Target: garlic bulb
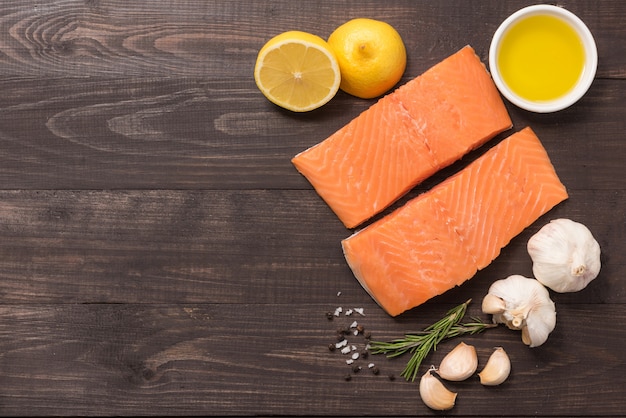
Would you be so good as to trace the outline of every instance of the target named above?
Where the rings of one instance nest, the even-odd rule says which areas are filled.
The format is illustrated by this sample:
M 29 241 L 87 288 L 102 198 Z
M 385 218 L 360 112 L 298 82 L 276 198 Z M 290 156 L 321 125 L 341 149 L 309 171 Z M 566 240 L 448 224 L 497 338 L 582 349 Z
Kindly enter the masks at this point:
M 450 381 L 461 381 L 466 379 L 473 375 L 477 368 L 478 364 L 478 359 L 476 351 L 474 347 L 462 342 L 446 355 L 440 364 L 438 372 L 441 377 Z
M 481 384 L 488 386 L 494 386 L 503 383 L 508 377 L 510 373 L 511 367 L 510 359 L 508 355 L 502 347 L 496 347 L 494 351 L 491 355 L 482 371 L 478 374 Z
M 528 240 L 527 249 L 533 263 L 533 273 L 536 279 L 549 288 L 560 293 L 578 291 L 586 287 L 599 273 L 601 265 L 600 256 L 600 246 L 586 226 L 568 219 L 553 219 Z
M 485 311 L 485 304 L 489 307 L 496 305 L 492 303 L 487 303 L 483 300 L 483 313 L 493 313 L 493 322 L 506 324 L 510 329 L 522 330 L 522 341 L 531 347 L 537 347 L 544 343 L 556 325 L 556 315 L 555 306 L 549 295 L 548 291 L 539 281 L 518 275 L 513 275 L 503 279 L 495 281 L 490 287 L 486 299 L 500 298 L 504 304 L 504 311 Z
M 419 388 L 420 395 L 424 403 L 430 408 L 434 410 L 447 410 L 452 408 L 455 404 L 457 394 L 447 389 L 439 379 L 433 375 L 436 369 L 432 366 L 421 378 Z

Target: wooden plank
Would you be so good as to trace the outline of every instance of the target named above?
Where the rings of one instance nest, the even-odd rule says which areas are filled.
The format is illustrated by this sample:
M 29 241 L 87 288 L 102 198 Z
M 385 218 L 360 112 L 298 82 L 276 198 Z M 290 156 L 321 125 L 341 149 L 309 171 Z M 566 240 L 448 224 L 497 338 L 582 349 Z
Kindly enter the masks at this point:
M 367 415 L 433 415 L 419 400 L 417 382 L 405 382 L 399 375 L 407 359 L 390 360 L 373 355 L 356 363 L 365 367 L 349 381 L 342 379 L 352 371 L 345 361 L 346 356 L 327 347 L 335 341 L 335 329 L 356 320 L 377 337 L 385 340 L 437 320 L 449 307 L 442 306 L 436 313 L 426 313 L 418 320 L 393 320 L 379 312 L 365 310 L 366 316 L 336 318 L 330 322 L 323 315 L 329 304 L 259 305 L 232 304 L 154 305 L 39 305 L 0 306 L 0 386 L 0 414 L 7 415 L 300 415 L 362 416 Z M 523 416 L 611 415 L 624 406 L 622 388 L 626 381 L 626 369 L 620 349 L 626 334 L 623 327 L 613 325 L 626 320 L 622 305 L 559 305 L 558 326 L 544 345 L 531 350 L 522 344 L 518 333 L 501 327 L 462 340 L 477 347 L 481 369 L 495 344 L 504 346 L 511 358 L 513 370 L 509 381 L 497 388 L 483 388 L 476 377 L 448 386 L 459 393 L 455 415 L 500 416 L 506 411 Z M 436 364 L 460 340 L 444 343 L 427 361 Z M 381 373 L 373 375 L 366 365 L 374 361 Z M 362 349 L 365 340 L 350 336 L 351 341 Z M 267 324 L 280 323 L 281 334 Z M 470 305 L 470 314 L 477 314 L 478 306 Z M 399 377 L 390 381 L 388 374 Z
M 400 1 L 385 3 L 374 1 L 347 2 L 340 6 L 331 1 L 319 1 L 300 4 L 285 2 L 274 4 L 259 2 L 249 3 L 190 0 L 167 6 L 161 1 L 128 2 L 119 0 L 69 0 L 43 4 L 34 0 L 6 0 L 0 7 L 0 28 L 7 36 L 0 37 L 0 73 L 5 76 L 70 77 L 102 76 L 111 77 L 147 77 L 170 76 L 213 77 L 222 75 L 237 77 L 250 73 L 250 63 L 264 42 L 277 33 L 294 28 L 315 33 L 325 38 L 343 21 L 353 17 L 374 16 L 393 24 L 405 38 L 411 58 L 424 57 L 423 65 L 411 60 L 408 69 L 410 74 L 434 64 L 436 57 L 471 42 L 485 57 L 491 35 L 508 15 L 528 4 L 522 1 L 512 1 L 504 3 L 449 1 L 443 3 Z M 623 5 L 619 2 L 604 2 L 601 8 L 591 1 L 565 1 L 560 4 L 578 14 L 598 36 L 602 65 L 599 70 L 602 77 L 626 77 L 624 47 L 617 51 L 608 47 L 622 32 Z
M 480 315 L 480 301 L 493 281 L 511 274 L 532 275 L 525 245 L 529 237 L 553 217 L 567 217 L 587 224 L 601 243 L 603 267 L 600 276 L 580 293 L 552 295 L 557 307 L 557 327 L 545 345 L 532 350 L 522 345 L 519 334 L 501 327 L 463 340 L 477 346 L 481 367 L 494 346 L 503 345 L 513 360 L 513 375 L 502 387 L 484 388 L 474 379 L 449 386 L 460 393 L 453 416 L 623 416 L 626 367 L 620 350 L 625 336 L 625 268 L 626 204 L 623 143 L 626 64 L 624 2 L 563 1 L 558 4 L 581 16 L 596 37 L 600 64 L 592 89 L 575 107 L 551 115 L 530 114 L 508 105 L 516 130 L 529 125 L 538 133 L 571 197 L 514 239 L 492 264 L 463 285 L 395 319 L 385 314 L 361 288 L 344 261 L 338 242 L 350 234 L 288 161 L 294 154 L 326 138 L 372 103 L 341 93 L 320 110 L 299 116 L 276 108 L 257 91 L 251 73 L 258 49 L 270 37 L 287 29 L 302 29 L 325 37 L 339 24 L 352 17 L 370 16 L 392 23 L 404 37 L 409 55 L 404 83 L 463 46 L 471 43 L 486 63 L 490 37 L 505 16 L 528 4 L 520 0 L 420 2 L 393 0 L 287 2 L 67 0 L 50 2 L 7 0 L 0 3 L 0 363 L 0 416 L 60 415 L 230 415 L 433 416 L 419 399 L 417 386 L 398 377 L 406 361 L 370 355 L 348 383 L 343 377 L 351 371 L 342 353 L 328 351 L 337 329 L 357 320 L 378 339 L 392 339 L 432 323 L 453 306 L 472 297 L 469 315 Z M 412 190 L 395 207 L 452 174 L 485 151 L 481 149 Z M 364 307 L 366 316 L 325 317 L 337 307 Z M 454 343 L 443 343 L 421 368 L 438 363 Z M 373 360 L 382 372 L 376 376 L 364 368 Z
M 0 81 L 0 119 L 11 122 L 0 125 L 0 187 L 7 189 L 97 189 L 116 188 L 199 189 L 311 188 L 310 184 L 294 169 L 290 161 L 295 154 L 324 139 L 366 108 L 370 102 L 344 97 L 337 98 L 318 113 L 298 117 L 276 109 L 251 86 L 242 89 L 227 82 L 207 82 L 199 80 L 88 80 L 81 82 L 57 80 Z M 614 175 L 626 159 L 626 148 L 617 141 L 624 129 L 623 115 L 626 92 L 618 83 L 598 79 L 588 94 L 575 106 L 556 115 L 536 115 L 509 107 L 515 128 L 497 137 L 501 138 L 530 125 L 545 145 L 562 180 L 569 188 L 609 189 L 622 187 L 623 179 Z M 438 174 L 433 180 L 437 182 L 462 166 L 462 162 Z M 470 161 L 485 150 L 481 149 L 463 161 Z
M 0 291 L 4 302 L 19 303 L 46 302 L 64 303 L 87 302 L 138 303 L 321 303 L 338 291 L 349 291 L 359 295 L 364 303 L 370 301 L 350 272 L 342 255 L 340 241 L 351 234 L 313 191 L 271 191 L 0 191 Z M 440 300 L 452 302 L 482 297 L 493 280 L 517 273 L 531 275 L 531 262 L 525 247 L 528 238 L 551 218 L 569 217 L 586 224 L 599 239 L 606 265 L 591 291 L 570 296 L 570 301 L 625 303 L 626 285 L 620 278 L 626 273 L 626 255 L 613 245 L 626 235 L 624 222 L 626 197 L 622 191 L 585 191 L 572 191 L 571 198 L 543 217 L 514 240 L 493 264 L 465 285 Z

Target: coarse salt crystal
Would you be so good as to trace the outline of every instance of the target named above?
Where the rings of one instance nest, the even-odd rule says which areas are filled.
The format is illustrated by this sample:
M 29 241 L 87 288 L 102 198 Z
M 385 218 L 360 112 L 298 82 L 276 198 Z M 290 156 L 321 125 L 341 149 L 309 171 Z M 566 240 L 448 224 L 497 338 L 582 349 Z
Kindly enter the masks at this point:
M 346 363 L 349 365 L 355 362 L 354 361 L 353 359 L 348 359 L 347 361 L 346 359 Z
M 339 314 L 343 311 L 342 307 L 337 307 L 335 310 L 334 314 L 335 316 L 339 316 Z
M 345 313 L 346 316 L 350 316 L 353 312 L 353 310 L 351 309 L 347 309 Z
M 356 351 L 357 349 L 356 345 L 352 345 L 351 348 L 352 351 Z
M 350 328 L 356 328 L 358 325 L 357 321 L 354 321 L 350 326 Z
M 337 294 L 338 298 L 340 296 L 342 292 L 340 291 L 338 291 Z
M 368 368 L 372 368 L 376 366 L 375 365 L 374 363 L 369 363 L 368 366 Z
M 341 348 L 347 346 L 348 342 L 346 339 L 345 339 L 340 342 L 336 343 L 335 346 L 337 348 Z
M 359 332 L 358 330 L 354 330 L 353 333 L 356 337 L 357 336 Z
M 342 354 L 346 354 L 352 351 L 351 348 L 346 346 L 347 347 L 344 347 L 341 351 Z
M 354 308 L 353 310 L 358 313 L 362 316 L 366 316 L 364 314 L 364 308 Z
M 353 353 L 351 357 L 352 357 L 353 360 L 355 360 L 359 358 L 359 354 L 360 353 L 356 352 L 354 353 Z

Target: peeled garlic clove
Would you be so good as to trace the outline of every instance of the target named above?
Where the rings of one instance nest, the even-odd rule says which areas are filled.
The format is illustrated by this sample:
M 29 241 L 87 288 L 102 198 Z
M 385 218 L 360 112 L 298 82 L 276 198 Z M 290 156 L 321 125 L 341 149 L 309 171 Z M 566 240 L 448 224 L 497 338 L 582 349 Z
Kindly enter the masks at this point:
M 452 408 L 455 404 L 457 394 L 447 389 L 439 379 L 432 374 L 436 368 L 432 367 L 421 377 L 419 389 L 422 400 L 428 407 L 434 410 L 447 410 Z
M 585 225 L 568 219 L 561 218 L 553 220 L 544 226 L 534 235 L 530 238 L 527 244 L 527 250 L 533 262 L 533 273 L 536 279 L 549 288 L 559 293 L 580 291 L 594 279 L 598 276 L 601 267 L 600 252 L 600 247 L 590 231 Z
M 478 359 L 476 351 L 474 347 L 461 342 L 451 351 L 443 359 L 439 367 L 438 374 L 443 378 L 450 381 L 461 381 L 466 379 L 473 375 L 477 368 L 478 364 Z
M 494 386 L 503 383 L 509 376 L 511 368 L 510 358 L 502 347 L 497 347 L 491 355 L 482 371 L 478 374 L 481 384 L 488 386 Z
M 498 280 L 491 285 L 488 293 L 502 299 L 505 303 L 505 311 L 499 314 L 493 314 L 493 322 L 505 324 L 509 329 L 522 330 L 522 341 L 531 347 L 536 347 L 544 343 L 547 339 L 549 334 L 554 330 L 556 323 L 556 312 L 554 303 L 550 298 L 548 290 L 537 280 L 518 275 L 513 275 L 504 279 Z

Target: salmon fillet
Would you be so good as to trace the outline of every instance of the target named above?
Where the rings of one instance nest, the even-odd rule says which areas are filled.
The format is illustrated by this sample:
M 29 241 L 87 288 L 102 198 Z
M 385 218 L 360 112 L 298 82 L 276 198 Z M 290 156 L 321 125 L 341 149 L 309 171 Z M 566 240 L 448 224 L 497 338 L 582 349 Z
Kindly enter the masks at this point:
M 470 46 L 466 46 L 380 100 L 325 140 L 298 154 L 291 160 L 297 170 L 308 179 L 317 192 L 336 214 L 347 228 L 354 228 L 383 210 L 415 186 L 442 168 L 449 165 L 470 151 L 480 146 L 497 134 L 511 127 L 512 123 L 501 98 L 487 70 Z
M 569 197 L 567 191 L 559 179 L 541 142 L 530 128 L 525 128 L 504 140 L 459 172 L 433 188 L 411 200 L 407 204 L 342 241 L 344 255 L 355 276 L 370 295 L 390 315 L 395 316 L 463 283 L 492 262 L 511 239 L 556 205 Z

